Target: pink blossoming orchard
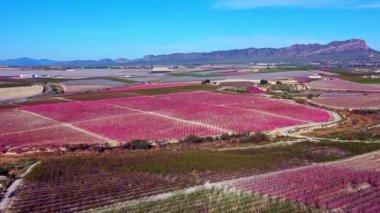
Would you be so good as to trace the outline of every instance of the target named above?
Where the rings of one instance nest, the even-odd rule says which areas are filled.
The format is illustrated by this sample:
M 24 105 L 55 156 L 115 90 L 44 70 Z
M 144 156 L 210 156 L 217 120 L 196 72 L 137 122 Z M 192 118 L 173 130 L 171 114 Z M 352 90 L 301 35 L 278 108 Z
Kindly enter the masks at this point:
M 108 143 L 115 145 L 126 143 L 135 139 L 145 139 L 151 141 L 164 142 L 182 139 L 191 134 L 202 136 L 216 136 L 224 133 L 255 132 L 264 132 L 286 127 L 327 122 L 331 119 L 330 112 L 286 101 L 276 100 L 254 95 L 232 95 L 201 91 L 190 92 L 151 96 L 142 96 L 91 101 L 80 101 L 63 103 L 28 106 L 0 112 L 1 132 L 0 146 L 4 149 L 11 149 L 34 147 L 58 147 L 66 144 L 85 143 L 89 144 Z M 60 136 L 57 140 L 56 134 Z
M 312 167 L 303 168 L 292 171 L 287 171 L 272 175 L 265 175 L 252 178 L 235 183 L 234 187 L 247 191 L 260 193 L 280 198 L 299 202 L 309 206 L 314 206 L 318 208 L 330 210 L 338 209 L 347 212 L 377 212 L 380 208 L 380 172 L 371 171 L 330 166 L 310 166 Z

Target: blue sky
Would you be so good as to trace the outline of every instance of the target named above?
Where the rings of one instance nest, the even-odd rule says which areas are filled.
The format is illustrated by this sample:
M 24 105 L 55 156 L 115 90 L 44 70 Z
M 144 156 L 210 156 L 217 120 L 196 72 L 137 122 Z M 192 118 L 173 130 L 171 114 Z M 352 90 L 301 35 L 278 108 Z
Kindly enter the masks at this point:
M 371 47 L 380 50 L 380 0 L 194 0 L 0 0 L 0 59 L 23 57 L 46 58 L 61 60 L 115 58 L 123 57 L 132 58 L 141 57 L 148 54 L 160 54 L 180 52 L 208 51 L 226 49 L 254 47 L 281 47 L 297 43 L 326 43 L 333 40 L 343 40 L 353 38 L 361 38 L 366 40 Z

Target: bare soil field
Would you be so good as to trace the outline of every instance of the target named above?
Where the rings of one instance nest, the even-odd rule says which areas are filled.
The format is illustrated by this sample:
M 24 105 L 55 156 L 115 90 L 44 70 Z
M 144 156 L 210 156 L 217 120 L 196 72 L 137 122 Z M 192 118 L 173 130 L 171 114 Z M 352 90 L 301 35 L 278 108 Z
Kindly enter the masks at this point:
M 319 80 L 304 84 L 310 89 L 326 91 L 341 91 L 360 92 L 380 92 L 380 85 L 375 85 L 363 84 L 352 82 L 347 81 L 339 79 L 333 78 L 334 79 L 324 80 Z
M 101 79 L 90 79 L 88 80 L 80 80 L 66 81 L 62 83 L 63 84 L 65 93 L 75 93 L 89 91 L 93 91 L 118 87 L 124 86 L 127 84 L 123 83 L 109 80 Z
M 309 101 L 310 103 L 314 105 L 332 108 L 339 109 L 372 109 L 376 110 L 380 109 L 380 93 L 376 93 L 378 94 L 372 94 L 359 96 L 347 97 L 322 97 L 310 100 Z
M 26 87 L 16 87 L 4 88 L 0 88 L 0 101 L 10 100 L 17 99 L 21 99 L 26 98 L 37 95 L 42 94 L 44 88 L 41 86 L 28 86 Z

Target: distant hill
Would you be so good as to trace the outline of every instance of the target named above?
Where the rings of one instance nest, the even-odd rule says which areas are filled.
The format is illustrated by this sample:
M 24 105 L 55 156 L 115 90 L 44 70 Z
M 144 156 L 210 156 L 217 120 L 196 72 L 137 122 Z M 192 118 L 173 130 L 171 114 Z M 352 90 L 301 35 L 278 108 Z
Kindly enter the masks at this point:
M 230 63 L 246 63 L 269 62 L 300 63 L 305 63 L 317 61 L 327 62 L 352 63 L 380 63 L 380 52 L 374 50 L 368 47 L 367 43 L 363 40 L 357 39 L 353 39 L 345 41 L 335 41 L 325 45 L 319 44 L 296 44 L 289 47 L 281 48 L 253 48 L 219 51 L 199 53 L 177 53 L 165 55 L 149 55 L 139 59 L 132 60 L 121 58 L 114 60 L 110 59 L 94 60 L 57 61 L 44 59 L 39 60 L 28 58 L 11 59 L 0 61 L 0 65 L 17 66 L 106 66 L 128 65 L 182 64 L 200 64 L 213 63 L 217 64 Z
M 47 59 L 35 59 L 24 57 L 26 58 L 9 59 L 0 61 L 0 65 L 5 66 L 49 66 L 59 62 Z
M 283 62 L 304 63 L 316 61 L 337 61 L 343 63 L 348 63 L 353 61 L 360 62 L 380 62 L 380 53 L 368 47 L 365 41 L 358 39 L 351 39 L 353 40 L 341 41 L 335 41 L 326 45 L 316 44 L 311 44 L 305 45 L 297 44 L 284 48 L 253 48 L 222 51 L 217 51 L 206 53 L 180 53 L 165 55 L 155 55 L 146 56 L 142 59 L 135 61 L 135 63 L 161 64 L 182 63 L 239 63 L 262 62 Z

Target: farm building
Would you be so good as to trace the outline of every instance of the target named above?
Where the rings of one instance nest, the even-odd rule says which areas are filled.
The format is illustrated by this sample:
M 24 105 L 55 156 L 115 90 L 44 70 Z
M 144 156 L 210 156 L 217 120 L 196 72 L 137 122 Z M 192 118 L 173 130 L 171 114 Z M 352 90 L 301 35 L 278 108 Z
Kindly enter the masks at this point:
M 314 76 L 309 76 L 309 79 L 316 79 L 314 80 L 322 79 L 322 76 L 318 75 L 312 75 Z
M 173 71 L 174 70 L 170 67 L 154 67 L 151 72 L 152 73 L 172 73 Z

